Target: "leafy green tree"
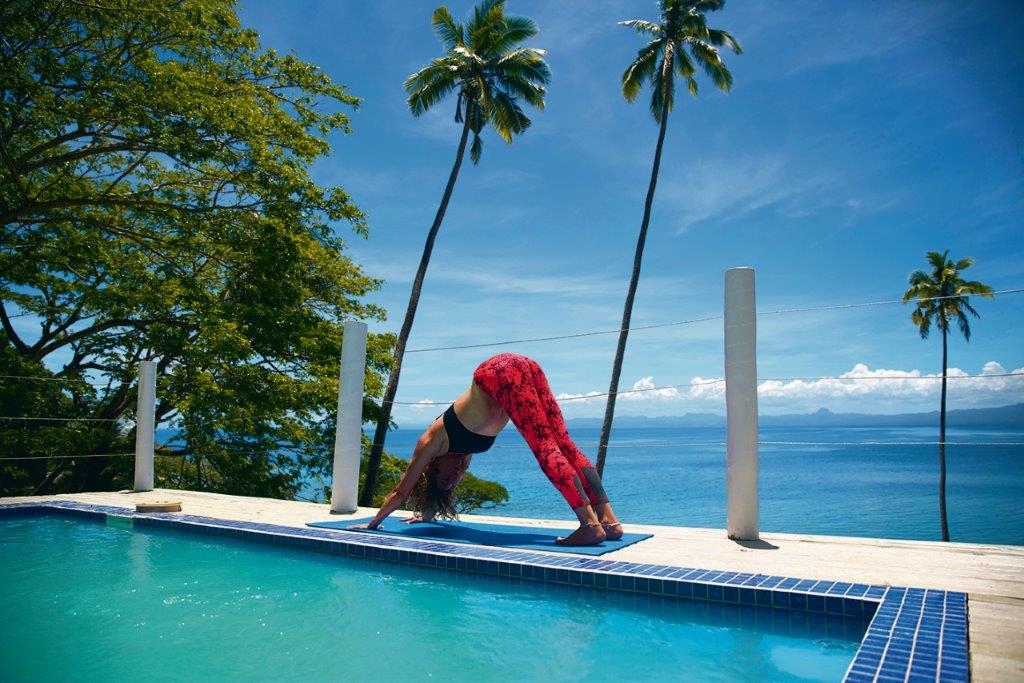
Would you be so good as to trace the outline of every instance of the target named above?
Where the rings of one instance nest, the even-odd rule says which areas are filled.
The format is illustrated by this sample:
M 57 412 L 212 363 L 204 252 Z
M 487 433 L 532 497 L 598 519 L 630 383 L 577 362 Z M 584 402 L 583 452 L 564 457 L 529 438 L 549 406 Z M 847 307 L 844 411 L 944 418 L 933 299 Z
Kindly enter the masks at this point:
M 454 163 L 432 226 L 429 230 L 398 339 L 369 459 L 366 483 L 359 500 L 362 505 L 369 505 L 376 487 L 381 455 L 391 422 L 391 411 L 397 391 L 406 344 L 411 331 L 432 249 L 443 220 L 459 173 L 470 133 L 472 137 L 470 159 L 478 164 L 482 149 L 481 132 L 488 123 L 508 143 L 532 124 L 520 106 L 519 99 L 539 108 L 544 108 L 545 87 L 551 76 L 543 58 L 544 51 L 518 45 L 538 33 L 537 25 L 529 18 L 504 16 L 504 0 L 485 0 L 476 6 L 467 25 L 456 22 L 444 5 L 435 10 L 432 19 L 434 30 L 447 52 L 409 77 L 404 84 L 413 116 L 420 116 L 451 94 L 456 94 L 454 121 L 463 125 Z
M 649 82 L 651 91 L 650 110 L 659 130 L 641 225 L 636 246 L 633 267 L 625 301 L 598 451 L 596 466 L 599 473 L 603 473 L 613 420 L 620 376 L 629 330 L 633 305 L 640 275 L 643 255 L 659 171 L 669 115 L 674 103 L 676 75 L 684 79 L 692 96 L 698 93 L 696 74 L 699 65 L 719 90 L 728 91 L 732 84 L 732 76 L 722 59 L 718 47 L 727 46 L 737 54 L 743 53 L 740 45 L 728 32 L 708 27 L 705 13 L 722 9 L 726 0 L 659 0 L 661 11 L 661 23 L 637 19 L 620 23 L 650 38 L 648 44 L 639 51 L 637 57 L 627 68 L 622 77 L 622 92 L 630 103 L 636 99 L 644 83 Z
M 931 266 L 931 271 L 915 271 L 909 277 L 908 282 L 910 286 L 903 298 L 904 303 L 916 299 L 916 306 L 911 315 L 912 322 L 918 327 L 922 339 L 928 338 L 933 322 L 942 334 L 942 373 L 940 403 L 939 468 L 939 505 L 942 541 L 949 541 L 946 500 L 946 468 L 945 445 L 948 354 L 948 333 L 954 320 L 965 340 L 970 341 L 971 331 L 967 314 L 980 317 L 968 300 L 971 294 L 990 298 L 994 295 L 992 288 L 978 281 L 965 281 L 960 274 L 974 263 L 968 258 L 954 262 L 948 259 L 948 250 L 942 253 L 929 251 L 926 257 Z
M 0 495 L 110 489 L 131 484 L 131 458 L 112 455 L 132 452 L 137 363 L 156 361 L 158 393 L 157 420 L 176 429 L 157 462 L 157 485 L 281 497 L 294 496 L 305 476 L 329 471 L 343 320 L 382 318 L 382 311 L 363 301 L 379 285 L 345 255 L 339 222 L 365 237 L 364 216 L 340 187 L 320 187 L 309 176 L 309 165 L 329 152 L 328 135 L 349 130 L 346 112 L 359 102 L 314 65 L 261 48 L 255 32 L 240 27 L 232 0 L 8 0 L 0 3 L 0 317 L 4 334 L 0 352 Z M 369 342 L 366 412 L 374 418 L 393 337 L 373 335 Z

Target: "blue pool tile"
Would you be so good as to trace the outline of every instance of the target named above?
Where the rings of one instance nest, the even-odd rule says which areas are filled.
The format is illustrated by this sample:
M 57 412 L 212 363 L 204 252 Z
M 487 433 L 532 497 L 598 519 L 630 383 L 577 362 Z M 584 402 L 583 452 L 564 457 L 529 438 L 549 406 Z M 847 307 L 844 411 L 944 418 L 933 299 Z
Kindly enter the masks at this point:
M 814 586 L 817 582 L 813 580 L 803 579 L 798 582 L 794 587 L 794 590 L 805 592 L 810 591 Z

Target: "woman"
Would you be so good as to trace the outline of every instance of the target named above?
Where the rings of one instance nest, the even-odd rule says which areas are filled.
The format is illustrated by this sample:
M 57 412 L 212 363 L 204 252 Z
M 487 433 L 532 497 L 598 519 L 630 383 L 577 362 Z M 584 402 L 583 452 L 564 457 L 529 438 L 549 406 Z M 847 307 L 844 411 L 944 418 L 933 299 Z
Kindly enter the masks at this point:
M 581 526 L 567 537 L 556 539 L 557 543 L 568 546 L 589 545 L 620 538 L 623 532 L 594 467 L 569 437 L 562 415 L 541 368 L 534 360 L 506 352 L 482 362 L 475 371 L 471 385 L 419 438 L 411 460 L 398 485 L 387 497 L 375 517 L 368 524 L 349 527 L 355 529 L 376 529 L 383 520 L 411 497 L 419 515 L 405 521 L 411 523 L 432 520 L 436 517 L 454 518 L 454 489 L 469 465 L 473 454 L 486 452 L 510 419 L 526 440 L 544 472 L 577 515 Z

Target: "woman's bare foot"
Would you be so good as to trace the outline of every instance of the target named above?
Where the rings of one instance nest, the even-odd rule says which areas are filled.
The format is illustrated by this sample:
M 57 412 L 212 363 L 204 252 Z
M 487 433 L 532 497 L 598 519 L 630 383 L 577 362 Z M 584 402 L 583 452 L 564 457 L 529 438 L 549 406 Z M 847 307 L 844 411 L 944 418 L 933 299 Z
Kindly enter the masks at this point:
M 602 542 L 606 539 L 606 533 L 604 527 L 598 523 L 583 523 L 580 527 L 567 537 L 560 537 L 555 540 L 556 544 L 566 546 L 576 546 L 595 545 Z
M 622 538 L 623 534 L 623 529 L 622 524 L 618 522 L 601 524 L 606 535 L 606 540 L 618 540 Z

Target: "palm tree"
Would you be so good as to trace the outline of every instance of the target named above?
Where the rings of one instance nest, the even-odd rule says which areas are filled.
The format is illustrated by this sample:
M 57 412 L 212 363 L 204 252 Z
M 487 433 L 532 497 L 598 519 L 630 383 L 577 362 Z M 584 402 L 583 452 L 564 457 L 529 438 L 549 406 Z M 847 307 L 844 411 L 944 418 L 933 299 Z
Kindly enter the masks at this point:
M 922 338 L 928 337 L 933 321 L 942 333 L 942 374 L 940 408 L 939 462 L 940 473 L 939 484 L 939 505 L 942 541 L 949 541 L 946 505 L 946 471 L 945 448 L 948 346 L 947 339 L 951 322 L 955 320 L 966 341 L 970 340 L 970 326 L 966 313 L 979 317 L 974 308 L 970 305 L 968 295 L 978 295 L 990 298 L 994 295 L 992 288 L 978 281 L 964 281 L 959 274 L 972 265 L 974 260 L 968 258 L 955 262 L 948 260 L 948 250 L 942 253 L 928 251 L 927 258 L 932 267 L 931 272 L 915 271 L 909 277 L 908 282 L 910 286 L 904 295 L 903 302 L 917 299 L 917 305 L 911 316 L 912 321 L 917 325 Z
M 697 96 L 696 66 L 700 66 L 718 89 L 728 91 L 732 84 L 732 75 L 721 58 L 718 47 L 727 46 L 736 54 L 742 53 L 742 47 L 728 32 L 708 27 L 704 13 L 722 9 L 726 0 L 659 0 L 661 11 L 661 24 L 638 19 L 620 22 L 651 38 L 648 44 L 639 51 L 637 57 L 627 68 L 622 77 L 623 96 L 630 102 L 635 100 L 643 84 L 649 81 L 651 88 L 650 112 L 660 126 L 643 217 L 637 241 L 631 278 L 626 297 L 598 451 L 596 469 L 603 474 L 622 365 L 657 181 L 669 114 L 673 106 L 676 74 L 684 79 L 691 94 Z
M 370 453 L 366 478 L 359 504 L 367 506 L 372 503 L 384 442 L 390 425 L 393 402 L 396 395 L 405 347 L 411 330 L 433 246 L 446 212 L 471 133 L 470 159 L 478 164 L 482 149 L 481 132 L 487 123 L 508 143 L 532 124 L 519 105 L 519 99 L 542 110 L 550 72 L 541 49 L 518 47 L 521 42 L 537 34 L 538 28 L 532 19 L 504 15 L 504 0 L 485 0 L 475 7 L 468 24 L 456 23 L 445 6 L 438 7 L 431 16 L 434 30 L 447 52 L 409 77 L 404 84 L 412 114 L 418 117 L 449 95 L 456 93 L 454 121 L 461 124 L 461 135 L 454 163 L 433 223 L 428 234 L 395 350 L 395 357 Z

